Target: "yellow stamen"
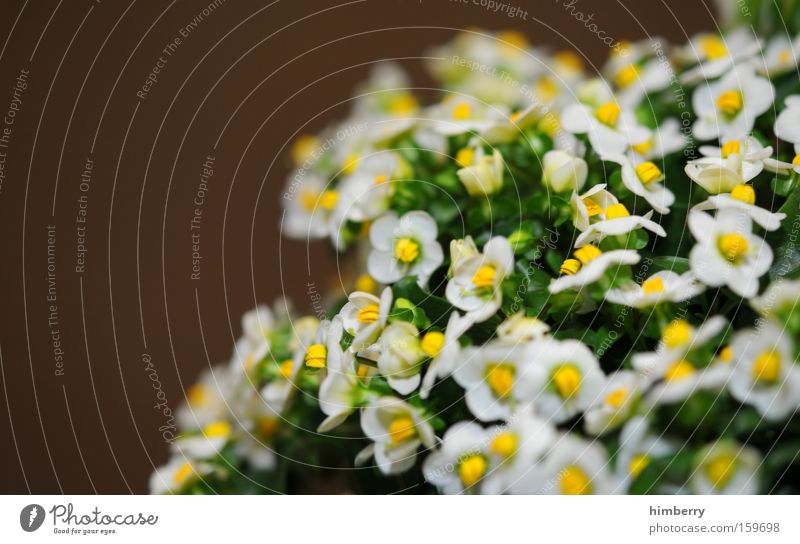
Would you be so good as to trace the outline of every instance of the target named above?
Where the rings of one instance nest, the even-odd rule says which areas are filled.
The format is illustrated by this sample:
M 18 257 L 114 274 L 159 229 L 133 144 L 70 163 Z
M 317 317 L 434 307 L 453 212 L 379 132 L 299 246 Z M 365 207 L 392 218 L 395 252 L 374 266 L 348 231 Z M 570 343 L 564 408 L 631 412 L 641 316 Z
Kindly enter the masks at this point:
M 479 268 L 474 275 L 471 281 L 476 287 L 480 288 L 493 287 L 497 271 L 495 267 L 490 265 L 484 265 Z
M 432 358 L 437 356 L 443 347 L 445 338 L 443 333 L 436 331 L 431 331 L 424 336 L 421 342 L 421 348 L 428 356 Z
M 646 185 L 658 180 L 662 177 L 662 171 L 653 163 L 648 161 L 640 164 L 635 169 L 636 173 L 640 180 Z
M 398 260 L 405 263 L 410 263 L 416 260 L 419 255 L 419 244 L 409 238 L 400 238 L 395 245 L 395 255 Z
M 576 259 L 570 259 L 572 258 L 564 260 L 560 268 L 560 273 L 566 275 L 573 275 L 578 272 L 581 266 L 581 262 Z
M 741 152 L 741 144 L 739 140 L 733 140 L 725 143 L 721 148 L 721 153 L 723 158 L 728 158 L 732 154 Z
M 789 49 L 783 49 L 778 55 L 778 60 L 780 64 L 785 65 L 790 63 L 792 57 L 791 52 Z
M 587 264 L 601 255 L 602 251 L 596 246 L 592 245 L 587 245 L 573 251 L 573 255 L 581 262 L 582 266 Z
M 674 348 L 682 345 L 689 341 L 692 335 L 692 327 L 686 320 L 676 319 L 669 323 L 662 332 L 662 342 L 669 348 Z
M 639 454 L 632 457 L 628 469 L 630 474 L 634 479 L 649 465 L 650 461 L 650 456 L 646 454 Z
M 405 93 L 391 100 L 388 110 L 391 114 L 398 115 L 408 114 L 417 110 L 418 105 L 417 101 L 413 95 Z
M 315 136 L 309 135 L 301 135 L 292 145 L 291 152 L 292 160 L 298 167 L 311 158 L 314 152 L 317 148 L 319 144 L 319 140 Z
M 621 88 L 627 87 L 636 81 L 639 76 L 639 70 L 637 66 L 633 64 L 629 64 L 629 65 L 619 70 L 614 77 L 614 81 L 617 86 Z
M 608 220 L 631 216 L 626 207 L 622 203 L 618 203 L 607 207 L 605 210 L 605 219 Z
M 631 148 L 640 155 L 644 155 L 652 148 L 654 144 L 653 140 L 646 140 L 636 144 L 631 145 Z
M 396 445 L 410 438 L 416 434 L 415 425 L 411 417 L 406 416 L 399 416 L 392 420 L 389 429 L 390 440 L 393 445 Z
M 724 43 L 718 36 L 707 36 L 700 40 L 699 47 L 708 59 L 715 60 L 727 56 L 728 52 Z
M 716 104 L 717 108 L 724 114 L 731 117 L 734 116 L 740 112 L 743 106 L 743 98 L 741 92 L 734 90 L 730 90 L 722 93 L 717 97 Z
M 516 51 L 516 48 L 525 49 L 528 45 L 528 41 L 525 35 L 518 31 L 509 30 L 500 32 L 497 35 L 497 39 L 505 46 Z
M 361 380 L 365 380 L 369 372 L 370 368 L 368 365 L 366 365 L 360 364 L 357 369 L 357 375 Z
M 174 481 L 178 486 L 182 486 L 191 475 L 193 474 L 194 470 L 192 465 L 190 462 L 186 462 L 177 469 L 174 475 Z
M 608 102 L 598 107 L 595 111 L 595 117 L 604 124 L 610 127 L 615 127 L 618 120 L 621 109 L 615 102 Z
M 719 454 L 717 457 L 706 464 L 705 469 L 706 475 L 714 487 L 718 489 L 724 488 L 729 482 L 735 472 L 737 463 L 737 459 L 734 454 Z
M 320 197 L 320 205 L 323 209 L 328 210 L 332 210 L 336 205 L 338 201 L 339 197 L 338 193 L 333 190 L 325 190 Z
M 565 495 L 587 495 L 592 493 L 592 489 L 591 480 L 586 473 L 579 467 L 575 465 L 569 465 L 562 471 L 559 484 L 561 493 Z
M 287 379 L 291 378 L 293 371 L 294 365 L 294 361 L 291 359 L 287 359 L 279 364 L 279 372 L 281 376 Z
M 509 365 L 499 364 L 494 364 L 487 367 L 486 379 L 491 389 L 498 398 L 506 398 L 512 393 L 514 380 L 514 367 Z
M 302 206 L 305 210 L 310 212 L 315 209 L 318 201 L 319 193 L 309 190 L 305 190 L 301 192 L 300 198 Z
M 358 310 L 356 319 L 360 323 L 372 323 L 378 320 L 379 316 L 379 306 L 375 304 L 370 304 Z
M 458 468 L 460 478 L 464 487 L 470 487 L 479 481 L 484 475 L 486 471 L 487 464 L 483 456 L 476 454 L 468 457 L 460 462 Z
M 695 369 L 692 364 L 685 360 L 678 360 L 671 365 L 664 374 L 664 379 L 668 382 L 679 381 L 688 377 L 695 373 Z
M 472 165 L 474 160 L 475 150 L 472 148 L 466 147 L 468 148 L 463 148 L 458 151 L 455 158 L 456 163 L 463 168 L 467 167 Z
M 458 120 L 465 120 L 470 119 L 472 113 L 472 109 L 469 103 L 463 102 L 455 106 L 452 111 L 452 115 L 453 119 Z
M 565 50 L 557 53 L 553 56 L 554 61 L 559 64 L 560 64 L 573 71 L 582 71 L 584 66 L 580 57 L 575 52 Z
M 552 380 L 557 391 L 562 398 L 566 399 L 572 397 L 580 391 L 581 381 L 581 371 L 574 365 L 566 364 L 561 366 L 552 373 Z
M 198 383 L 193 385 L 188 389 L 187 394 L 187 400 L 189 405 L 193 407 L 199 406 L 203 404 L 207 398 L 207 393 L 206 388 L 202 383 Z
M 659 276 L 655 276 L 650 278 L 642 283 L 642 290 L 645 295 L 649 295 L 664 292 L 664 287 L 663 280 Z
M 311 368 L 323 368 L 326 366 L 327 350 L 326 346 L 322 344 L 315 344 L 308 347 L 305 357 L 305 365 Z
M 792 161 L 792 165 L 795 166 L 800 166 L 800 154 L 796 154 Z
M 229 423 L 225 421 L 218 421 L 206 425 L 203 429 L 203 434 L 208 438 L 226 437 L 230 435 L 231 431 L 231 427 Z
M 350 153 L 345 159 L 342 169 L 343 173 L 347 175 L 353 173 L 357 167 L 359 162 L 360 158 L 356 153 Z
M 555 99 L 559 93 L 559 88 L 557 83 L 551 78 L 546 76 L 540 78 L 536 83 L 534 87 L 534 93 L 544 102 L 549 102 Z
M 373 278 L 368 274 L 361 274 L 357 279 L 355 283 L 355 289 L 358 291 L 370 293 L 375 293 L 377 288 L 377 284 Z
M 583 203 L 586 208 L 589 217 L 592 217 L 601 214 L 603 211 L 599 204 L 598 204 L 592 199 L 587 197 L 583 199 Z
M 515 434 L 510 432 L 502 432 L 495 436 L 490 445 L 490 451 L 493 453 L 502 457 L 509 457 L 515 453 L 517 449 L 517 438 Z
M 619 388 L 612 392 L 607 395 L 604 401 L 613 408 L 618 409 L 622 407 L 628 395 L 627 389 L 623 388 Z
M 751 373 L 754 381 L 770 384 L 774 384 L 779 379 L 781 364 L 781 358 L 779 353 L 773 349 L 762 353 L 755 359 Z
M 719 358 L 721 362 L 730 363 L 733 359 L 733 351 L 730 345 L 723 348 L 719 353 Z
M 551 113 L 544 116 L 537 124 L 537 128 L 552 139 L 559 133 L 561 127 L 559 117 L 555 114 L 551 112 Z
M 381 185 L 387 182 L 388 179 L 386 175 L 379 175 L 374 178 L 374 184 L 377 185 Z
M 732 263 L 736 263 L 744 257 L 748 251 L 749 247 L 748 240 L 741 235 L 736 233 L 728 233 L 719 237 L 718 242 L 718 248 L 723 257 Z
M 746 203 L 752 205 L 755 203 L 756 197 L 754 189 L 751 185 L 743 184 L 739 184 L 732 189 L 730 194 L 732 198 Z

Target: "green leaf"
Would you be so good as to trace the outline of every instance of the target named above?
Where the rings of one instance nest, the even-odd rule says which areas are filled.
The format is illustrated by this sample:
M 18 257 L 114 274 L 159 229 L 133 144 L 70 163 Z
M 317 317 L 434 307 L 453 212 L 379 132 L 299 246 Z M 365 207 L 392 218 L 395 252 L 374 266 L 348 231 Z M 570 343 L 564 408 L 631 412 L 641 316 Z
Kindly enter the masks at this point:
M 683 257 L 665 256 L 660 256 L 651 258 L 653 267 L 659 270 L 669 270 L 678 274 L 682 274 L 688 271 L 690 268 L 689 260 Z

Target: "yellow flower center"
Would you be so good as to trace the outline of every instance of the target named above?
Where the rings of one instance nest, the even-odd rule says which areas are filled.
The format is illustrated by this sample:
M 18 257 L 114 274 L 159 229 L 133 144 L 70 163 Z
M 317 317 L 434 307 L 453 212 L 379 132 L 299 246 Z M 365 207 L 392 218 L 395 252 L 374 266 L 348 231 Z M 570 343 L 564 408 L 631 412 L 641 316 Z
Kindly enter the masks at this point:
M 714 487 L 718 489 L 722 489 L 728 484 L 736 469 L 737 459 L 734 454 L 719 454 L 717 457 L 706 464 L 705 469 L 706 475 Z
M 458 120 L 465 120 L 470 119 L 472 113 L 472 109 L 469 103 L 461 102 L 454 107 L 452 111 L 452 115 L 453 119 Z
M 355 283 L 355 289 L 362 292 L 373 293 L 376 291 L 377 285 L 374 279 L 368 274 L 361 274 L 357 279 Z
M 728 158 L 732 154 L 741 152 L 741 144 L 739 140 L 732 140 L 724 144 L 721 149 L 721 153 L 723 158 Z
M 621 218 L 630 216 L 630 214 L 626 207 L 622 203 L 618 203 L 607 207 L 605 210 L 605 216 L 606 220 Z
M 688 377 L 695 373 L 695 369 L 692 364 L 685 360 L 680 360 L 673 363 L 667 370 L 664 375 L 664 379 L 668 382 L 679 381 Z
M 702 39 L 699 44 L 700 49 L 708 59 L 715 60 L 727 56 L 728 52 L 722 40 L 716 36 L 707 36 Z
M 792 163 L 794 166 L 800 166 L 800 154 L 798 154 L 793 158 Z
M 605 401 L 607 404 L 616 409 L 618 409 L 622 407 L 628 395 L 628 392 L 626 388 L 620 388 L 613 391 L 606 396 Z
M 660 277 L 656 276 L 651 278 L 650 278 L 642 283 L 642 289 L 644 294 L 648 295 L 660 293 L 664 291 L 664 285 L 663 281 Z
M 309 190 L 303 190 L 300 195 L 301 203 L 304 209 L 309 212 L 313 211 L 317 205 L 319 194 L 313 191 Z
M 717 97 L 716 104 L 717 108 L 724 114 L 727 116 L 732 117 L 739 113 L 742 109 L 743 105 L 743 98 L 741 92 L 734 90 L 729 90 L 722 93 Z
M 174 475 L 174 481 L 178 486 L 182 486 L 186 481 L 190 477 L 194 471 L 192 464 L 190 462 L 186 462 L 177 469 Z
M 326 366 L 327 350 L 326 346 L 322 344 L 315 344 L 308 347 L 305 357 L 305 365 L 311 368 L 323 368 Z
M 392 99 L 389 105 L 389 113 L 396 115 L 402 115 L 411 113 L 417 110 L 418 104 L 414 96 L 410 94 L 405 93 Z
M 424 336 L 421 342 L 421 348 L 429 357 L 434 358 L 439 354 L 444 344 L 445 337 L 443 333 L 436 331 L 431 331 Z
M 497 271 L 495 267 L 490 265 L 484 265 L 479 268 L 474 275 L 471 281 L 476 287 L 480 288 L 493 287 Z
M 719 237 L 718 242 L 718 248 L 723 257 L 732 263 L 736 263 L 742 259 L 747 253 L 749 245 L 748 240 L 741 235 L 736 233 L 728 233 Z
M 762 353 L 755 360 L 752 369 L 752 377 L 754 381 L 772 384 L 778 380 L 781 366 L 781 358 L 779 353 L 773 349 Z
M 346 156 L 342 169 L 344 174 L 349 174 L 353 173 L 358 165 L 360 158 L 357 153 L 351 153 Z
M 728 345 L 723 348 L 719 353 L 719 358 L 721 362 L 730 363 L 733 359 L 733 352 L 732 347 Z
M 645 155 L 652 147 L 654 143 L 652 139 L 635 144 L 631 145 L 631 148 L 636 152 L 641 155 Z
M 791 52 L 791 50 L 787 49 L 783 49 L 778 55 L 778 60 L 780 64 L 785 65 L 790 63 L 792 57 Z
M 410 263 L 414 261 L 418 258 L 420 252 L 418 243 L 409 238 L 400 238 L 395 245 L 395 255 L 398 260 L 405 263 Z
M 390 440 L 393 445 L 396 445 L 410 438 L 416 434 L 415 425 L 411 417 L 405 416 L 399 416 L 393 419 L 389 427 L 389 434 Z
M 574 256 L 580 261 L 582 265 L 585 265 L 602 255 L 602 251 L 597 246 L 591 245 L 587 245 L 578 249 L 573 252 Z
M 388 179 L 386 175 L 379 175 L 374 178 L 374 184 L 377 185 L 381 185 L 387 182 Z
M 583 199 L 583 203 L 586 208 L 588 216 L 591 217 L 601 214 L 603 210 L 595 201 L 588 197 Z
M 292 375 L 294 365 L 294 361 L 291 359 L 287 359 L 279 364 L 279 372 L 282 377 L 289 379 Z
M 583 70 L 583 62 L 577 54 L 571 51 L 563 50 L 565 51 L 560 51 L 553 56 L 555 62 L 573 71 L 579 71 Z
M 512 393 L 514 380 L 514 367 L 510 365 L 500 364 L 488 365 L 486 374 L 486 378 L 490 388 L 498 398 L 502 399 L 507 397 Z
M 372 323 L 378 320 L 379 316 L 379 306 L 375 304 L 370 304 L 358 310 L 357 315 L 357 321 L 360 323 Z
M 540 131 L 547 135 L 552 139 L 557 135 L 560 129 L 560 121 L 558 115 L 552 112 L 546 115 L 538 122 L 537 127 Z
M 510 30 L 508 31 L 503 31 L 497 34 L 497 38 L 502 44 L 511 48 L 525 49 L 528 45 L 528 41 L 525 35 L 518 31 Z
M 480 480 L 486 472 L 487 464 L 483 456 L 476 454 L 468 457 L 459 463 L 458 470 L 460 478 L 464 487 L 470 487 Z
M 569 258 L 569 259 L 564 260 L 560 267 L 560 273 L 566 275 L 573 275 L 578 272 L 581 267 L 581 263 L 577 259 L 573 259 Z
M 336 205 L 338 201 L 339 197 L 338 193 L 333 190 L 327 190 L 322 193 L 319 202 L 321 207 L 326 210 L 332 210 Z
M 565 364 L 556 369 L 553 373 L 552 378 L 553 383 L 559 395 L 564 399 L 570 398 L 580 391 L 581 381 L 581 372 L 575 365 L 569 364 Z
M 296 166 L 300 166 L 301 165 L 312 156 L 319 144 L 318 140 L 315 136 L 309 135 L 302 135 L 292 144 L 291 153 L 292 159 Z
M 219 422 L 208 423 L 203 429 L 203 433 L 207 438 L 211 438 L 226 437 L 230 435 L 231 431 L 231 427 L 229 423 L 225 421 L 217 421 Z
M 674 348 L 682 345 L 689 341 L 692 335 L 692 327 L 686 320 L 677 319 L 669 323 L 662 332 L 662 342 L 669 348 Z
M 490 445 L 490 451 L 493 453 L 502 457 L 509 457 L 515 453 L 517 449 L 517 438 L 515 434 L 510 432 L 502 432 L 495 436 Z
M 587 495 L 592 493 L 592 489 L 591 480 L 583 469 L 575 465 L 569 465 L 563 470 L 559 481 L 561 493 L 565 495 Z
M 207 398 L 207 394 L 206 387 L 202 384 L 198 383 L 193 385 L 188 389 L 187 394 L 187 400 L 189 405 L 193 407 L 197 407 L 203 404 Z
M 731 191 L 730 196 L 735 199 L 744 202 L 748 204 L 753 205 L 755 202 L 756 197 L 754 189 L 751 185 L 743 184 L 739 184 L 734 187 Z
M 472 165 L 474 160 L 475 150 L 472 148 L 467 147 L 459 150 L 456 155 L 455 161 L 459 166 L 463 168 L 468 167 Z
M 649 465 L 650 461 L 650 456 L 646 454 L 639 454 L 632 457 L 628 469 L 630 474 L 634 479 Z
M 534 90 L 536 95 L 538 95 L 542 101 L 549 102 L 555 99 L 559 93 L 559 88 L 556 82 L 551 77 L 542 77 L 536 82 Z
M 615 102 L 607 102 L 599 107 L 595 110 L 595 117 L 602 123 L 610 127 L 615 127 L 619 117 L 621 109 Z
M 624 88 L 630 85 L 638 79 L 639 75 L 639 70 L 637 66 L 633 64 L 629 64 L 629 65 L 619 70 L 615 76 L 614 81 L 617 86 L 621 88 Z
M 652 162 L 647 162 L 639 164 L 635 169 L 636 173 L 640 180 L 645 184 L 649 184 L 661 178 L 662 174 L 661 170 Z

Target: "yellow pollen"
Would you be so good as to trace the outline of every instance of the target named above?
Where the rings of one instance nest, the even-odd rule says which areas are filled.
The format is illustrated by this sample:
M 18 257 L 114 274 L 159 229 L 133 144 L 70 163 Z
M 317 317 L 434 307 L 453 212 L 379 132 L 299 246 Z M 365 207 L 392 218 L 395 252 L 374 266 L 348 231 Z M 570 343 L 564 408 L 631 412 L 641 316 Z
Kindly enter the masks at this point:
M 748 240 L 741 235 L 736 233 L 728 233 L 719 237 L 718 242 L 718 248 L 723 257 L 732 263 L 736 263 L 747 253 L 749 246 Z
M 513 390 L 514 374 L 514 367 L 502 364 L 488 365 L 486 376 L 489 386 L 498 398 L 505 398 L 509 396 Z
M 475 454 L 468 457 L 459 463 L 458 469 L 460 478 L 464 487 L 470 487 L 479 481 L 486 472 L 487 464 L 483 456 Z
M 780 64 L 789 64 L 791 60 L 792 54 L 791 56 L 791 51 L 787 49 L 785 49 L 780 52 L 778 56 L 778 60 Z
M 718 489 L 722 489 L 728 484 L 736 469 L 737 459 L 735 455 L 729 454 L 721 454 L 706 464 L 705 469 L 706 475 L 714 487 Z
M 721 153 L 723 158 L 728 158 L 732 154 L 741 152 L 741 144 L 739 140 L 733 140 L 725 143 L 721 148 Z
M 520 119 L 522 112 L 521 110 L 518 110 L 514 112 L 509 116 L 509 121 L 514 124 Z
M 800 154 L 795 155 L 795 156 L 792 161 L 792 165 L 796 166 L 800 166 Z
M 573 275 L 578 272 L 581 266 L 581 262 L 576 259 L 570 259 L 572 258 L 564 260 L 560 268 L 560 273 L 566 275 Z
M 664 291 L 664 286 L 663 281 L 660 277 L 656 276 L 651 278 L 650 278 L 642 283 L 642 289 L 644 294 L 648 295 L 660 293 Z
M 587 197 L 582 200 L 584 205 L 586 208 L 589 217 L 592 217 L 601 214 L 603 210 L 595 201 Z
M 280 425 L 280 421 L 277 419 L 268 417 L 264 417 L 259 419 L 257 423 L 257 430 L 261 437 L 266 438 L 271 438 L 275 435 Z
M 700 49 L 708 59 L 715 60 L 727 56 L 728 52 L 722 40 L 716 36 L 707 36 L 702 39 L 699 44 Z
M 178 486 L 182 486 L 194 471 L 192 464 L 190 462 L 186 462 L 177 469 L 174 475 L 174 481 Z
M 636 173 L 640 180 L 645 184 L 649 184 L 661 178 L 662 174 L 661 170 L 652 162 L 647 162 L 639 164 L 635 169 Z
M 440 352 L 444 344 L 445 337 L 443 333 L 436 331 L 431 331 L 424 336 L 421 342 L 421 348 L 430 358 L 436 357 Z
M 543 102 L 550 102 L 558 96 L 559 92 L 558 84 L 551 77 L 542 77 L 535 83 L 534 91 L 540 98 Z
M 601 255 L 602 251 L 596 246 L 592 245 L 587 245 L 573 251 L 573 255 L 582 263 L 580 264 L 585 265 L 592 261 Z
M 719 358 L 721 362 L 730 363 L 733 359 L 733 351 L 730 345 L 723 348 L 719 353 Z
M 576 465 L 569 465 L 562 471 L 559 484 L 561 493 L 565 495 L 587 495 L 592 493 L 592 488 L 591 481 L 586 472 Z
M 743 184 L 739 184 L 734 187 L 731 191 L 730 196 L 735 199 L 746 203 L 752 205 L 755 203 L 756 197 L 754 189 L 751 185 Z
M 368 374 L 370 367 L 367 365 L 362 364 L 358 366 L 357 371 L 357 375 L 361 380 L 365 380 Z
M 479 268 L 474 275 L 471 281 L 476 287 L 480 288 L 493 287 L 497 271 L 495 267 L 490 265 L 484 265 Z
M 618 409 L 622 407 L 628 395 L 627 389 L 623 388 L 619 388 L 607 395 L 604 401 L 613 408 Z
M 466 147 L 468 148 L 463 148 L 458 151 L 455 158 L 455 162 L 462 168 L 470 166 L 473 164 L 475 152 L 473 148 Z
M 678 360 L 671 365 L 664 374 L 664 379 L 668 382 L 679 381 L 688 377 L 695 373 L 695 369 L 692 364 L 685 360 Z
M 646 140 L 636 144 L 631 145 L 631 148 L 636 152 L 641 155 L 645 155 L 653 146 L 653 140 Z
M 393 419 L 389 427 L 389 434 L 390 440 L 393 445 L 396 445 L 410 438 L 416 434 L 415 425 L 411 417 L 405 416 L 399 416 Z
M 388 179 L 386 175 L 379 175 L 374 178 L 374 184 L 377 185 L 381 185 L 385 183 Z
M 408 238 L 400 238 L 395 245 L 395 257 L 402 262 L 406 263 L 410 263 L 416 260 L 419 255 L 419 245 L 414 241 Z
M 375 304 L 370 304 L 358 310 L 357 315 L 357 321 L 360 323 L 372 323 L 378 320 L 379 316 L 379 306 Z
M 514 48 L 525 49 L 528 45 L 528 41 L 525 35 L 517 31 L 511 30 L 509 31 L 505 31 L 498 33 L 497 38 L 502 44 L 510 49 L 517 50 Z
M 287 359 L 279 364 L 279 372 L 281 376 L 287 379 L 291 378 L 293 371 L 294 365 L 294 361 L 291 359 Z
M 230 435 L 231 431 L 231 427 L 229 423 L 225 421 L 218 421 L 206 425 L 203 429 L 203 434 L 208 438 L 226 437 Z
M 575 52 L 565 50 L 557 53 L 553 56 L 554 61 L 559 64 L 561 64 L 570 69 L 576 71 L 582 71 L 584 66 L 583 62 L 579 56 Z
M 472 109 L 469 103 L 463 102 L 455 106 L 452 111 L 452 115 L 453 119 L 458 120 L 465 120 L 470 119 L 472 113 Z
M 320 205 L 323 209 L 327 210 L 331 210 L 335 208 L 337 201 L 338 203 L 339 196 L 337 192 L 332 190 L 325 190 L 320 197 Z
M 574 365 L 566 364 L 561 366 L 553 372 L 552 380 L 559 395 L 564 399 L 570 398 L 580 391 L 581 381 L 581 375 L 580 370 Z
M 417 110 L 418 104 L 413 95 L 407 94 L 403 94 L 393 99 L 392 99 L 389 105 L 389 112 L 395 115 L 409 114 Z
M 360 158 L 356 153 L 350 153 L 345 159 L 342 169 L 344 174 L 350 174 L 354 172 L 358 165 Z
M 502 432 L 495 436 L 490 445 L 490 451 L 493 453 L 502 457 L 509 457 L 515 453 L 517 449 L 517 438 L 515 434 L 510 432 Z
M 373 278 L 368 274 L 361 274 L 357 279 L 355 283 L 355 290 L 363 292 L 372 293 L 376 292 L 377 284 Z
M 302 135 L 292 144 L 291 153 L 292 159 L 295 165 L 299 166 L 309 159 L 318 146 L 319 142 L 315 136 L 309 135 Z
M 628 469 L 630 474 L 634 479 L 649 465 L 650 461 L 650 456 L 646 454 L 639 454 L 632 457 Z
M 668 348 L 674 348 L 682 345 L 689 341 L 692 335 L 692 327 L 686 320 L 677 319 L 669 323 L 662 332 L 662 340 Z
M 626 207 L 622 203 L 618 203 L 607 207 L 605 210 L 605 219 L 608 220 L 631 216 Z
M 305 357 L 305 365 L 311 368 L 323 368 L 326 366 L 327 350 L 326 346 L 322 344 L 315 344 L 308 347 Z
M 314 210 L 317 204 L 319 194 L 313 191 L 309 190 L 303 190 L 300 196 L 302 205 L 305 210 L 310 212 Z
M 716 104 L 717 108 L 724 114 L 730 117 L 734 116 L 740 112 L 743 106 L 743 98 L 741 92 L 734 90 L 730 90 L 722 93 L 717 97 Z
M 610 127 L 615 127 L 618 120 L 621 109 L 615 102 L 608 102 L 598 107 L 595 111 L 595 117 L 604 124 Z
M 199 406 L 204 403 L 207 398 L 207 394 L 206 387 L 202 384 L 198 383 L 193 385 L 188 389 L 187 394 L 188 405 L 195 407 Z
M 617 86 L 621 88 L 624 88 L 630 85 L 638 79 L 639 75 L 639 71 L 637 66 L 633 64 L 629 64 L 629 65 L 619 70 L 614 77 L 614 81 Z
M 754 381 L 773 384 L 778 380 L 781 366 L 781 358 L 779 353 L 774 350 L 762 352 L 755 360 L 752 369 L 752 377 Z

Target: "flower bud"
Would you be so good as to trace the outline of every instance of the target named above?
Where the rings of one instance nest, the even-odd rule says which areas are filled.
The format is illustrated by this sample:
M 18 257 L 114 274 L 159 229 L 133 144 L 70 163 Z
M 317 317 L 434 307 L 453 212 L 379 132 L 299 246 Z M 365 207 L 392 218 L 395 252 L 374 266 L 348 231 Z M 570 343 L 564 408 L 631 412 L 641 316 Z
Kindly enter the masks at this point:
M 558 193 L 575 190 L 576 191 L 581 189 L 585 183 L 588 173 L 588 167 L 586 162 L 582 158 L 576 157 L 566 151 L 556 150 L 552 150 L 545 154 L 543 160 L 543 182 L 553 190 Z

